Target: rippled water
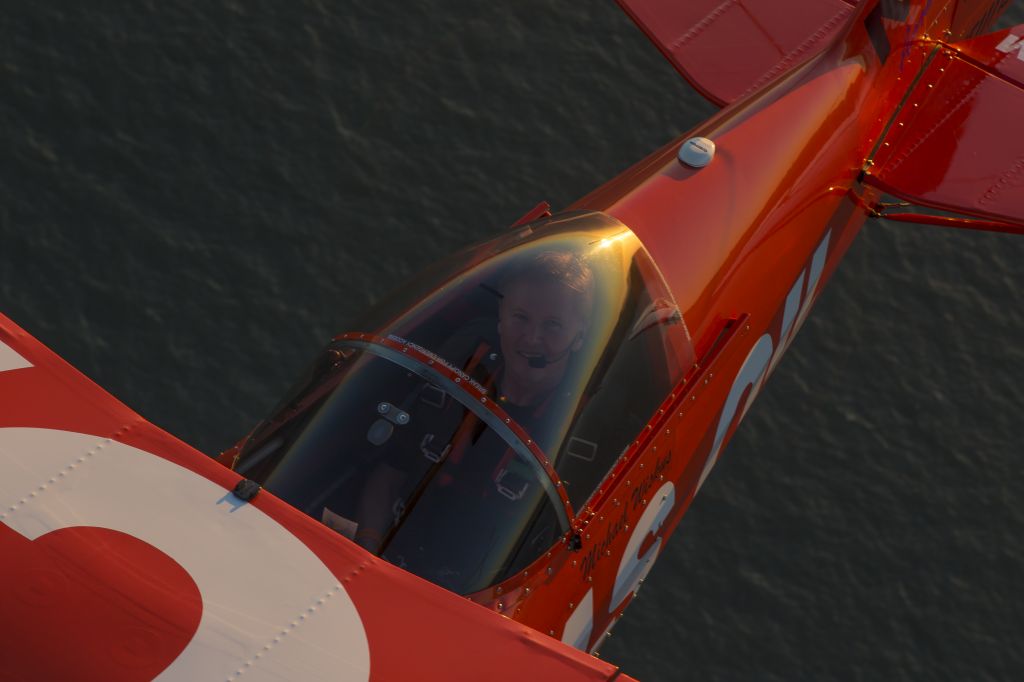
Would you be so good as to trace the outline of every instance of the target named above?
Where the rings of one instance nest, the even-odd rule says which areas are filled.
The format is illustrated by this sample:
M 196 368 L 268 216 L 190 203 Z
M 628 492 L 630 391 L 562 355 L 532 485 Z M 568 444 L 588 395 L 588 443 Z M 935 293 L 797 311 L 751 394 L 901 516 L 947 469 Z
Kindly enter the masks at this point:
M 0 117 L 4 164 L 0 221 L 0 309 L 146 417 L 209 453 L 227 447 L 263 415 L 324 340 L 344 328 L 368 303 L 441 254 L 509 223 L 542 199 L 562 207 L 714 110 L 687 87 L 610 0 L 404 3 L 107 2 L 34 4 L 6 13 Z M 1024 454 L 1019 435 L 1024 407 L 1024 239 L 877 223 L 866 227 L 602 654 L 640 679 L 1021 679 L 1024 675 Z M 1018 0 L 1012 23 L 1024 21 Z

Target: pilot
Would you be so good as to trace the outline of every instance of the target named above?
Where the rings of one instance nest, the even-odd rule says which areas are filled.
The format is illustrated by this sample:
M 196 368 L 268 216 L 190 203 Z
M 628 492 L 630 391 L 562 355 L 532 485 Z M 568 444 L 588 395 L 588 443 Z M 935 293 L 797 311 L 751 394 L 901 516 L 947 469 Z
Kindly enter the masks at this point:
M 547 404 L 557 396 L 575 355 L 584 345 L 594 301 L 594 278 L 590 266 L 577 254 L 567 251 L 545 251 L 533 255 L 513 269 L 500 284 L 501 300 L 497 311 L 498 353 L 488 352 L 489 359 L 497 363 L 490 390 L 506 413 L 531 434 L 538 428 Z M 415 484 L 401 468 L 401 460 L 390 458 L 377 466 L 370 474 L 359 504 L 355 542 L 376 553 L 402 509 L 404 488 Z M 504 446 L 489 448 L 494 451 L 488 462 L 475 461 L 475 472 L 490 471 L 507 450 Z M 459 475 L 458 467 L 467 468 L 461 461 L 455 468 L 455 476 Z M 410 453 L 395 453 L 401 458 L 410 457 Z
M 537 254 L 525 267 L 515 271 L 503 284 L 497 326 L 503 367 L 498 382 L 498 398 L 504 408 L 515 418 L 546 400 L 562 382 L 573 355 L 582 348 L 593 304 L 593 277 L 589 266 L 576 255 L 570 252 L 548 251 Z

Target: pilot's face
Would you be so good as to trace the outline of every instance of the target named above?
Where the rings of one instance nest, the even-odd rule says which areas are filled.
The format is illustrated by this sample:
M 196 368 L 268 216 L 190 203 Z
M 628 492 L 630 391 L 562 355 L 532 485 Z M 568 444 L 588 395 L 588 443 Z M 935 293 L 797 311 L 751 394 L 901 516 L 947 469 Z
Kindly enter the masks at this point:
M 505 384 L 538 391 L 554 388 L 561 380 L 572 354 L 582 346 L 585 327 L 583 295 L 558 281 L 519 279 L 512 282 L 504 293 L 499 313 L 498 327 L 501 349 L 505 364 Z M 537 364 L 542 357 L 546 362 L 545 367 L 530 367 L 531 358 Z

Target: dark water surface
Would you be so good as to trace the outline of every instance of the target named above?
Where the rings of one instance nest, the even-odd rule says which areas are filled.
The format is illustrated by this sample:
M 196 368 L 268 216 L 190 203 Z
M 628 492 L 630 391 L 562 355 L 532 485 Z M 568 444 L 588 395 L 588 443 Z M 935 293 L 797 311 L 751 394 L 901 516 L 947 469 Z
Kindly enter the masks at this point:
M 409 274 L 460 245 L 492 234 L 544 198 L 562 207 L 711 113 L 610 0 L 480 2 L 210 2 L 23 3 L 8 9 L 2 26 L 0 310 L 153 422 L 210 453 L 228 447 L 264 415 L 322 343 Z M 601 655 L 643 680 L 1024 680 L 1024 388 L 1024 238 L 875 223 L 866 227 Z M 1024 22 L 1019 0 L 1009 23 Z

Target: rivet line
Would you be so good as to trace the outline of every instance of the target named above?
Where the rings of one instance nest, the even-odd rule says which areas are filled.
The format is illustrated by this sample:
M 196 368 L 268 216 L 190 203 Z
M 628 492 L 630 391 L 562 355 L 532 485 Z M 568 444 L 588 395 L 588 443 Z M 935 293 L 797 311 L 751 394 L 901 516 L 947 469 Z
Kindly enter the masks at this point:
M 70 473 L 80 465 L 85 462 L 105 448 L 114 438 L 106 438 L 98 443 L 95 447 L 73 461 L 56 474 L 52 476 L 45 482 L 39 485 L 0 515 L 1 521 L 39 494 L 47 490 L 48 486 Z M 130 425 L 121 428 L 114 433 L 114 437 L 119 436 L 131 429 Z
M 226 682 L 231 682 L 237 679 L 247 670 L 251 668 L 256 661 L 269 651 L 293 630 L 307 620 L 308 615 L 313 613 L 329 599 L 343 589 L 341 583 L 336 583 L 332 589 L 321 596 L 307 609 L 285 627 L 256 653 L 242 664 L 233 674 L 226 678 Z

